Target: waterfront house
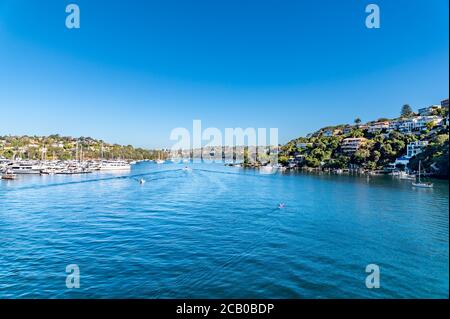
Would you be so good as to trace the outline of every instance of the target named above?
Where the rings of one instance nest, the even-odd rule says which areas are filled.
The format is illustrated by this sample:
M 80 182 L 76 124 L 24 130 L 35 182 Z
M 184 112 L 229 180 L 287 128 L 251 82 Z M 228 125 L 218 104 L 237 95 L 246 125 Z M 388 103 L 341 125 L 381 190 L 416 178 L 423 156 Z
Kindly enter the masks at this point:
M 412 142 L 407 145 L 407 151 L 406 155 L 404 155 L 396 159 L 395 162 L 390 164 L 388 168 L 388 169 L 393 170 L 398 167 L 396 166 L 399 165 L 403 165 L 406 167 L 409 163 L 410 159 L 423 151 L 424 148 L 428 145 L 428 141 L 414 141 L 416 142 Z
M 360 137 L 361 138 L 346 138 L 342 141 L 341 146 L 342 151 L 346 153 L 353 153 L 359 149 L 367 140 L 368 139 L 364 138 Z

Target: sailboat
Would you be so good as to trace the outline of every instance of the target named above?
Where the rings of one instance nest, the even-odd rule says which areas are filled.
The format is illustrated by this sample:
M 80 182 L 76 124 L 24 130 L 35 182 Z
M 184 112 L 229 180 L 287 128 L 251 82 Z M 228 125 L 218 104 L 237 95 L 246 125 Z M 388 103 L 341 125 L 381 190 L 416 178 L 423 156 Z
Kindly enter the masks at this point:
M 427 188 L 431 188 L 433 187 L 433 183 L 427 182 L 422 182 L 420 177 L 421 175 L 421 161 L 419 161 L 419 165 L 418 180 L 417 182 L 412 182 L 412 186 L 414 187 Z

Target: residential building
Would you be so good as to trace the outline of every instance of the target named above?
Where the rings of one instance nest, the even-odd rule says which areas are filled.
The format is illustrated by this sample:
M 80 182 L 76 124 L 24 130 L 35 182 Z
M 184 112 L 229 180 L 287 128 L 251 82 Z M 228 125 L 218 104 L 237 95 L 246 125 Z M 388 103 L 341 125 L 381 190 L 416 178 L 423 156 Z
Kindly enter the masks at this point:
M 412 142 L 407 145 L 407 152 L 406 157 L 410 158 L 422 152 L 424 148 L 428 145 L 428 141 L 414 141 L 416 142 Z
M 390 129 L 395 129 L 395 126 L 396 127 L 398 131 L 405 133 L 409 133 L 413 131 L 421 131 L 427 129 L 427 124 L 431 122 L 432 122 L 436 125 L 442 125 L 442 118 L 438 116 L 418 116 L 413 118 L 401 120 L 391 126 L 390 125 Z
M 449 106 L 449 100 L 448 98 L 441 101 L 441 107 L 443 108 L 447 108 L 448 110 Z
M 370 125 L 369 124 L 368 131 L 368 132 L 373 133 L 378 132 L 384 129 L 389 129 L 390 122 L 388 121 L 380 121 L 382 122 L 377 122 Z
M 397 129 L 401 132 L 405 133 L 409 133 L 413 131 L 415 126 L 415 121 L 412 119 L 404 119 L 406 120 L 401 120 L 398 122 L 398 126 Z
M 402 156 L 401 157 L 396 159 L 394 163 L 390 164 L 390 169 L 394 169 L 399 165 L 403 165 L 406 167 L 409 163 L 410 159 L 414 156 L 422 152 L 424 148 L 428 145 L 428 141 L 414 141 L 416 142 L 412 142 L 407 145 L 407 154 Z
M 342 132 L 344 133 L 342 134 L 348 134 L 352 131 L 353 127 L 349 126 L 345 126 L 347 127 L 344 127 Z
M 396 121 L 390 121 L 389 124 L 387 131 L 389 132 L 399 130 L 399 127 L 402 122 L 403 121 L 394 120 Z
M 418 112 L 420 116 L 426 116 L 433 115 L 435 111 L 441 108 L 441 105 L 431 105 L 431 106 L 419 109 Z
M 390 164 L 390 169 L 394 169 L 398 166 L 396 165 L 404 165 L 406 167 L 409 163 L 410 158 L 406 156 L 402 156 L 402 157 L 396 159 L 394 163 L 392 164 Z
M 328 137 L 332 137 L 333 135 L 333 131 L 331 130 L 326 130 L 322 132 L 323 136 Z
M 361 130 L 367 130 L 369 128 L 368 125 L 358 125 L 357 128 Z
M 432 122 L 436 125 L 440 125 L 442 121 L 442 118 L 438 116 L 420 116 L 413 119 L 414 121 L 414 129 L 419 131 L 427 129 L 427 127 L 428 123 L 432 123 Z
M 342 141 L 341 146 L 342 151 L 346 153 L 352 153 L 359 149 L 359 147 L 365 143 L 366 141 L 366 139 L 361 137 L 362 138 L 346 138 Z
M 301 142 L 296 144 L 297 148 L 301 149 L 305 149 L 309 146 L 311 146 L 314 144 L 310 143 Z

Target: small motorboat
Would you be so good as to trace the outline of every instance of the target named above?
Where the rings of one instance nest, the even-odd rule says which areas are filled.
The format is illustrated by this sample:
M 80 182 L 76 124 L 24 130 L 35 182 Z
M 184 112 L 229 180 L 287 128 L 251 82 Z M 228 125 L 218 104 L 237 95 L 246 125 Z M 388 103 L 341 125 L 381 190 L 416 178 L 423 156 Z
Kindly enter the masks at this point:
M 283 203 L 279 203 L 278 208 L 281 209 L 285 208 L 285 204 Z
M 17 177 L 17 175 L 13 173 L 14 172 L 7 170 L 9 171 L 7 171 L 1 175 L 1 179 L 8 180 L 15 180 Z
M 191 168 L 187 166 L 186 166 L 181 169 L 184 171 L 188 171 L 188 172 L 193 170 L 191 169 L 193 168 Z
M 140 179 L 139 182 L 141 185 L 145 184 L 146 181 L 144 179 Z

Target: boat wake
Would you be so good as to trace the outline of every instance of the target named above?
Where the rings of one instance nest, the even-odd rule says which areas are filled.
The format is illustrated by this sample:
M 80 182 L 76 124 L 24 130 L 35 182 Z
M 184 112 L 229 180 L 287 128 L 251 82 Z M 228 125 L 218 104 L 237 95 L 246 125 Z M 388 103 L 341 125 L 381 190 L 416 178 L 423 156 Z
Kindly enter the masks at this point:
M 80 184 L 100 182 L 116 180 L 125 179 L 131 179 L 139 181 L 144 177 L 153 176 L 163 174 L 176 172 L 179 173 L 183 171 L 180 169 L 172 169 L 168 170 L 146 173 L 129 175 L 125 175 L 110 177 L 89 179 L 76 181 L 69 181 L 65 182 L 48 184 L 44 185 L 36 185 L 19 187 L 9 190 L 11 191 L 43 189 L 46 188 Z M 145 180 L 149 182 L 157 180 L 172 178 L 179 178 L 180 173 L 176 176 L 172 177 L 168 176 L 157 178 L 151 178 Z

